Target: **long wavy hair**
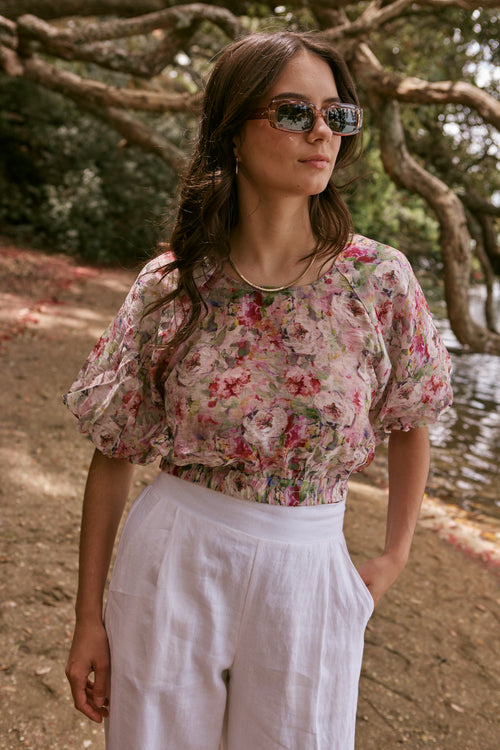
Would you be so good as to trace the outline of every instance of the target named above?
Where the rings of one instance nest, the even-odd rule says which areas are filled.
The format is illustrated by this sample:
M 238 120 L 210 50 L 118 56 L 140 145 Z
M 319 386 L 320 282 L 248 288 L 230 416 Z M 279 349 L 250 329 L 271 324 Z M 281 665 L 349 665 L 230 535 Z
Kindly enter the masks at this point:
M 169 244 L 174 260 L 163 267 L 164 275 L 177 272 L 177 287 L 153 306 L 153 310 L 178 299 L 185 316 L 168 348 L 173 350 L 188 338 L 196 328 L 205 307 L 202 294 L 203 280 L 221 270 L 229 254 L 231 232 L 238 222 L 238 199 L 233 140 L 252 112 L 262 101 L 278 79 L 289 61 L 299 52 L 308 51 L 323 59 L 331 68 L 341 102 L 359 104 L 354 84 L 343 57 L 327 42 L 313 33 L 278 32 L 249 34 L 223 50 L 213 68 L 206 86 L 199 134 L 192 159 L 181 188 L 179 207 Z M 344 248 L 352 231 L 351 216 L 338 188 L 332 180 L 321 194 L 310 196 L 309 213 L 316 246 L 312 253 L 327 260 L 334 257 Z M 359 153 L 360 134 L 342 138 L 335 169 L 344 167 L 353 162 Z

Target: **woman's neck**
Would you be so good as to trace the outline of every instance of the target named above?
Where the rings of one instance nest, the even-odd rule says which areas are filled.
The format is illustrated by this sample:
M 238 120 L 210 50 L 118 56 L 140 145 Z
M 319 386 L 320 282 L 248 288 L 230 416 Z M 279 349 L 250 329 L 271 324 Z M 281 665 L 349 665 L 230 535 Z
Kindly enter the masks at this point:
M 301 201 L 275 201 L 270 205 L 261 200 L 255 210 L 240 210 L 240 220 L 231 237 L 231 257 L 241 270 L 247 273 L 250 279 L 269 281 L 270 285 L 285 283 L 304 268 L 303 258 L 315 248 L 315 240 L 310 221 L 308 205 Z

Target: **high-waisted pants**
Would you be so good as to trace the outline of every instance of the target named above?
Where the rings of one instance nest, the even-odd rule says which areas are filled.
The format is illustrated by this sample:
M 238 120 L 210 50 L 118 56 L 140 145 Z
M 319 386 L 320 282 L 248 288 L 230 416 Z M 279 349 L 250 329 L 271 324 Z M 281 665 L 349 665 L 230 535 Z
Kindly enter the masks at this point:
M 111 651 L 110 717 L 106 725 L 107 750 L 219 750 L 220 743 L 225 750 L 352 750 L 354 746 L 355 716 L 365 628 L 373 609 L 373 599 L 349 557 L 342 531 L 344 502 L 310 507 L 284 507 L 260 504 L 234 498 L 162 473 L 136 500 L 125 523 L 110 584 L 105 620 Z

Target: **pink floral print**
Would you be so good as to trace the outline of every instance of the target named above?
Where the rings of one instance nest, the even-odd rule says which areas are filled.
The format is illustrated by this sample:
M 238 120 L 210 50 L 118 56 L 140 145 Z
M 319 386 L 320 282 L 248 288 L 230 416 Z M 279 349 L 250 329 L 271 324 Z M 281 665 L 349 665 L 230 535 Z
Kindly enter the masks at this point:
M 448 355 L 435 329 L 424 296 L 404 254 L 356 234 L 327 273 L 314 283 L 273 293 L 260 292 L 223 274 L 208 276 L 201 289 L 208 310 L 197 331 L 170 362 L 165 362 L 164 345 L 179 323 L 173 305 L 144 316 L 144 309 L 171 289 L 176 279 L 163 277 L 161 268 L 169 259 L 160 255 L 143 269 L 119 312 L 90 355 L 78 377 L 63 400 L 79 420 L 79 426 L 104 454 L 146 464 L 160 456 L 162 470 L 233 496 L 270 504 L 303 505 L 342 501 L 350 474 L 371 462 L 376 444 L 394 429 L 405 430 L 433 422 L 451 402 Z

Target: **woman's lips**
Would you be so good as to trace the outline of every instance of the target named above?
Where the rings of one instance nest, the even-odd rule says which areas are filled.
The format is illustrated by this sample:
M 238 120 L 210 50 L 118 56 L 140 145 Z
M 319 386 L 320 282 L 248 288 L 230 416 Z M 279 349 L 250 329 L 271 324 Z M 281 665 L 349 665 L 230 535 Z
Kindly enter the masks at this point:
M 316 155 L 300 161 L 302 163 L 311 166 L 317 169 L 324 169 L 328 166 L 330 161 L 328 157 L 319 155 Z

